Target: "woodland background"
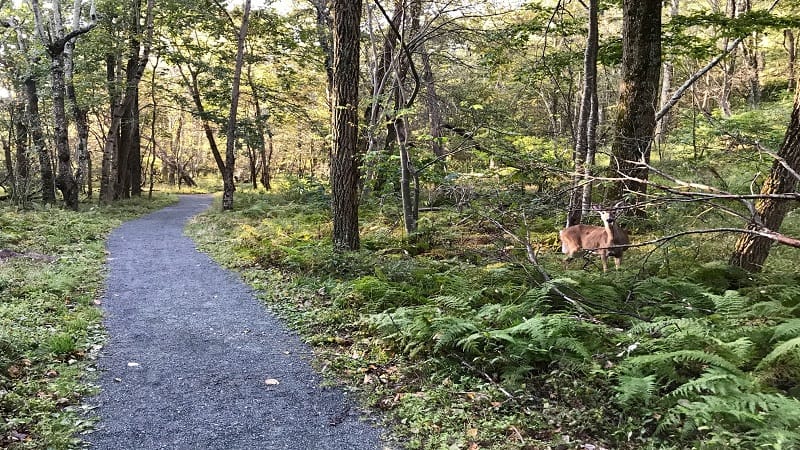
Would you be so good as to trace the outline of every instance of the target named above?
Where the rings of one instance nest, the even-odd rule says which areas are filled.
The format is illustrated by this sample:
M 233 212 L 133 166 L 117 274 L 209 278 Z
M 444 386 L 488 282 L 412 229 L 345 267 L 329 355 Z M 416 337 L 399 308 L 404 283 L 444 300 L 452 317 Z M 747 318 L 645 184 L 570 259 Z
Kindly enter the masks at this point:
M 321 369 L 360 393 L 364 402 L 385 412 L 398 440 L 408 448 L 794 448 L 800 445 L 797 379 L 800 373 L 800 274 L 797 269 L 800 227 L 796 212 L 800 163 L 800 98 L 797 93 L 796 0 L 628 1 L 302 1 L 259 4 L 206 1 L 0 2 L 0 130 L 4 159 L 0 180 L 3 191 L 0 279 L 0 445 L 24 448 L 75 446 L 90 424 L 81 413 L 82 397 L 91 391 L 84 378 L 102 341 L 95 295 L 102 281 L 102 239 L 115 222 L 171 201 L 162 191 L 222 191 L 221 205 L 191 224 L 189 231 L 216 259 L 242 272 L 269 304 L 317 348 Z M 576 223 L 597 223 L 591 205 L 615 206 L 633 239 L 621 270 L 604 274 L 591 259 L 563 266 L 557 230 Z

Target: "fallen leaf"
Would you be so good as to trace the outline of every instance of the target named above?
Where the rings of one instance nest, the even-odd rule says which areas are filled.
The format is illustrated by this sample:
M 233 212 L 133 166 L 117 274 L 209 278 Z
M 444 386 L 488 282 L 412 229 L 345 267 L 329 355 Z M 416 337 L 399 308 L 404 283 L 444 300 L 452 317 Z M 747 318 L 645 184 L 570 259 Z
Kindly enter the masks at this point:
M 276 379 L 269 378 L 271 379 L 265 379 L 265 384 L 268 385 L 275 386 L 273 385 L 278 385 L 281 383 Z
M 137 362 L 128 362 L 127 365 L 129 367 L 138 367 L 141 365 Z
M 478 430 L 475 428 L 471 428 L 466 431 L 466 436 L 472 438 L 478 437 L 477 436 L 478 434 Z

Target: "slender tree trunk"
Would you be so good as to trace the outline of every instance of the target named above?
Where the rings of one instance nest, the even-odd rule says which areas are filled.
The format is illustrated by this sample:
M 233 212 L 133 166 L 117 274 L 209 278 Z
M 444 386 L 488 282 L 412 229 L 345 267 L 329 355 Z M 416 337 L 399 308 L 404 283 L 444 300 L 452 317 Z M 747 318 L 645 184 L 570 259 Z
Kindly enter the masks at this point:
M 784 46 L 787 51 L 788 60 L 787 69 L 787 88 L 790 92 L 794 91 L 797 83 L 796 72 L 796 59 L 797 55 L 796 48 L 796 42 L 794 33 L 792 29 L 786 29 L 784 32 Z
M 55 203 L 56 198 L 55 193 L 55 182 L 50 155 L 46 145 L 42 128 L 36 79 L 32 77 L 27 77 L 24 82 L 26 94 L 27 106 L 26 116 L 34 150 L 39 155 L 40 170 L 42 186 L 42 199 L 44 203 Z
M 119 92 L 116 86 L 116 57 L 110 53 L 106 55 L 106 66 L 107 84 L 110 101 L 111 121 L 104 145 L 103 152 L 101 174 L 100 197 L 100 201 L 106 204 L 110 204 L 115 199 L 115 189 L 118 173 L 118 159 L 119 131 L 122 118 L 122 110 L 119 97 Z
M 730 98 L 732 87 L 733 79 L 736 69 L 736 51 L 731 51 L 726 59 L 723 69 L 723 76 L 722 89 L 718 101 L 724 117 L 731 117 Z M 738 16 L 736 0 L 727 0 L 727 7 L 730 19 Z M 728 48 L 728 37 L 724 41 L 724 48 Z
M 644 180 L 648 179 L 648 169 L 637 164 L 637 161 L 649 162 L 655 123 L 655 112 L 658 96 L 661 65 L 661 0 L 623 0 L 623 45 L 622 76 L 618 112 L 612 146 L 612 157 L 609 170 L 610 177 L 631 177 Z M 631 192 L 640 195 L 646 193 L 646 183 L 623 180 L 614 183 L 606 193 L 606 201 L 620 201 L 626 193 Z
M 431 145 L 434 156 L 439 158 L 443 157 L 445 152 L 441 138 L 443 137 L 442 128 L 442 124 L 441 109 L 439 105 L 439 101 L 435 86 L 433 73 L 431 67 L 429 54 L 423 46 L 421 52 L 423 67 L 423 73 L 422 77 L 426 90 L 426 101 L 431 139 Z
M 794 192 L 799 181 L 792 172 L 797 173 L 800 169 L 800 89 L 795 94 L 793 111 L 784 139 L 776 159 L 773 164 L 770 174 L 764 182 L 760 193 L 768 195 Z M 752 235 L 742 235 L 737 242 L 729 263 L 752 272 L 757 272 L 761 270 L 768 256 L 773 241 L 765 238 Z M 756 201 L 755 210 L 757 215 L 748 228 L 755 230 L 765 229 L 778 232 L 790 206 L 789 201 L 784 200 L 764 198 Z
M 88 109 L 80 106 L 78 102 L 74 82 L 74 51 L 77 38 L 66 42 L 64 51 L 65 59 L 65 72 L 66 92 L 67 98 L 74 122 L 77 133 L 77 141 L 74 156 L 78 163 L 78 169 L 75 174 L 75 178 L 79 191 L 85 191 L 89 199 L 92 195 L 91 189 L 87 187 L 88 165 L 89 161 L 88 146 L 89 131 L 88 118 Z M 75 0 L 73 5 L 72 30 L 79 29 L 82 0 Z
M 17 182 L 27 185 L 27 181 L 29 174 L 30 163 L 28 153 L 28 127 L 25 118 L 26 114 L 24 101 L 17 99 L 13 105 L 13 114 L 12 119 L 14 139 L 14 144 L 16 152 L 16 166 L 15 177 Z
M 663 70 L 661 83 L 660 108 L 663 109 L 669 101 L 672 93 L 672 83 L 674 72 L 673 62 L 670 59 L 663 62 Z M 657 119 L 655 135 L 655 142 L 659 147 L 659 152 L 661 155 L 661 147 L 666 141 L 667 133 L 669 129 L 671 115 L 669 110 L 666 110 L 662 116 Z M 672 20 L 677 17 L 679 13 L 679 4 L 680 0 L 671 0 L 671 5 L 669 14 Z
M 358 93 L 360 58 L 360 24 L 362 5 L 361 0 L 333 0 L 333 51 L 332 104 L 333 142 L 331 154 L 331 174 L 333 230 L 332 236 L 334 249 L 338 251 L 357 250 L 360 246 L 358 216 L 359 201 L 358 196 L 360 158 L 357 147 L 359 139 Z
M 238 37 L 237 53 L 232 83 L 231 104 L 228 124 L 226 136 L 226 157 L 225 166 L 226 170 L 223 174 L 223 193 L 222 206 L 223 210 L 233 210 L 233 196 L 235 189 L 234 177 L 235 157 L 236 133 L 236 119 L 238 108 L 241 75 L 243 64 L 245 44 L 247 33 L 250 10 L 250 0 L 245 0 L 242 21 Z
M 584 56 L 584 83 L 582 100 L 580 108 L 576 142 L 573 161 L 574 165 L 573 185 L 570 198 L 570 205 L 567 217 L 567 227 L 579 224 L 582 218 L 584 207 L 584 191 L 590 182 L 591 167 L 586 164 L 595 157 L 587 158 L 590 145 L 589 140 L 590 136 L 592 105 L 596 98 L 597 84 L 597 61 L 599 40 L 598 19 L 598 0 L 590 0 L 588 5 L 589 11 L 589 21 L 586 50 Z M 586 196 L 591 197 L 590 186 Z

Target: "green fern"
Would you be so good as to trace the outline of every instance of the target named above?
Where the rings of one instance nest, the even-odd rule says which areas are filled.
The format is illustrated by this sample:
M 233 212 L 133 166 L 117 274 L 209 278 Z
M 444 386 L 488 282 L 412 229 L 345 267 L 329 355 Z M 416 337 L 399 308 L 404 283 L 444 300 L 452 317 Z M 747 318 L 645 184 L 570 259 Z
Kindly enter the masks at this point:
M 796 362 L 800 359 L 800 336 L 783 342 L 774 348 L 768 355 L 763 358 L 756 368 L 756 370 L 763 370 L 779 360 L 787 359 Z
M 733 318 L 742 317 L 743 313 L 750 302 L 749 298 L 742 296 L 738 291 L 728 290 L 722 295 L 708 293 L 704 294 L 714 302 L 716 312 L 727 318 Z
M 774 328 L 773 340 L 785 340 L 790 338 L 794 338 L 800 336 L 800 319 L 792 319 L 780 324 Z
M 631 357 L 625 360 L 624 364 L 627 369 L 635 372 L 644 371 L 654 371 L 661 376 L 670 375 L 670 377 L 676 377 L 675 367 L 679 366 L 686 367 L 692 365 L 699 369 L 708 366 L 717 367 L 734 374 L 742 374 L 741 370 L 736 367 L 733 363 L 715 354 L 700 350 L 677 350 L 677 351 L 658 353 Z
M 654 395 L 657 387 L 655 375 L 639 376 L 625 375 L 621 375 L 618 380 L 618 384 L 613 388 L 617 393 L 615 397 L 616 401 L 622 405 L 629 406 L 635 404 L 648 404 Z
M 460 340 L 467 336 L 478 332 L 477 326 L 471 321 L 451 316 L 447 316 L 433 319 L 430 327 L 434 333 L 433 338 L 435 342 L 434 351 L 437 352 L 454 348 Z

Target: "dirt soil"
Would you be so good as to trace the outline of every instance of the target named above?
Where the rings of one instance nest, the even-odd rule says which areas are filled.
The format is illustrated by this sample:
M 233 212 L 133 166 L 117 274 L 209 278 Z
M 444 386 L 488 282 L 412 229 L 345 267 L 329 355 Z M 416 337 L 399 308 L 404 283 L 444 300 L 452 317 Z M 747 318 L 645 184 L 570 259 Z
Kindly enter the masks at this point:
M 349 450 L 390 448 L 381 438 L 382 430 L 373 425 L 341 389 L 320 386 L 320 377 L 310 368 L 311 351 L 255 298 L 253 291 L 233 273 L 221 267 L 195 248 L 195 243 L 182 233 L 186 220 L 211 206 L 211 196 L 183 196 L 178 204 L 122 225 L 112 233 L 108 246 L 109 277 L 102 302 L 109 339 L 98 360 L 100 393 L 89 401 L 101 418 L 95 431 L 84 438 L 96 449 L 256 449 Z

